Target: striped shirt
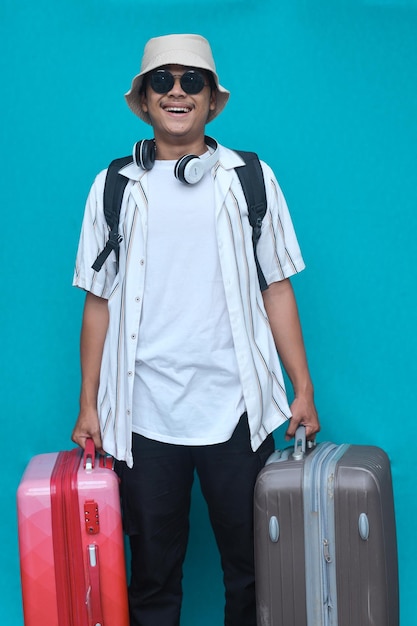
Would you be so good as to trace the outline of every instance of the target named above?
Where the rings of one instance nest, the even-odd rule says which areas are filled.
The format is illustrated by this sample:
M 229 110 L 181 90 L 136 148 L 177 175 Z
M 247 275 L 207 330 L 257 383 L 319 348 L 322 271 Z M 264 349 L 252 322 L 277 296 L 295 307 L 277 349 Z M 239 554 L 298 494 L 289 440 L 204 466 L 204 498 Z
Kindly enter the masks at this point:
M 73 280 L 74 285 L 108 300 L 109 326 L 103 351 L 98 398 L 98 410 L 104 449 L 110 454 L 132 466 L 132 404 L 137 344 L 140 339 L 140 323 L 145 281 L 148 213 L 147 172 L 131 164 L 120 170 L 128 179 L 121 210 L 119 229 L 123 237 L 120 249 L 119 271 L 117 272 L 115 255 L 111 253 L 100 272 L 92 271 L 91 266 L 108 239 L 108 230 L 103 211 L 103 193 L 106 171 L 100 173 L 93 184 L 86 205 Z M 253 255 L 252 236 L 244 194 L 234 168 L 245 164 L 238 154 L 220 145 L 219 160 L 212 170 L 215 197 L 217 241 L 228 311 L 251 435 L 252 448 L 256 450 L 268 434 L 291 417 L 281 369 L 261 294 Z M 268 209 L 264 218 L 257 253 L 267 284 L 290 277 L 305 267 L 285 200 L 275 177 L 268 165 L 262 163 L 266 187 Z

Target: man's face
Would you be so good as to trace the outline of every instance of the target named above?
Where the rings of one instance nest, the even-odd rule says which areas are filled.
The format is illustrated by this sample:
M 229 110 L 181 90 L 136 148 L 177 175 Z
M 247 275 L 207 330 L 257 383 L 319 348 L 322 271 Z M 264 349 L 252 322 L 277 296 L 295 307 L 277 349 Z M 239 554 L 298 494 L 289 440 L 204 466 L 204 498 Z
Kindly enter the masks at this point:
M 174 80 L 173 85 L 171 76 L 155 70 L 157 82 L 153 83 L 151 76 L 153 72 L 146 77 L 146 87 L 141 96 L 141 103 L 143 111 L 149 114 L 154 129 L 155 137 L 181 137 L 192 140 L 197 137 L 203 135 L 209 112 L 215 109 L 216 103 L 216 91 L 211 89 L 208 73 L 194 68 L 190 68 L 179 65 L 169 65 L 158 69 L 170 72 Z M 204 85 L 199 93 L 187 93 L 188 88 L 185 79 L 190 78 L 193 83 L 193 75 L 186 74 L 190 70 L 197 72 L 203 77 Z M 158 93 L 155 89 L 164 90 L 170 87 L 165 93 Z M 181 84 L 181 77 L 185 74 L 183 86 Z M 162 86 L 166 81 L 167 87 Z

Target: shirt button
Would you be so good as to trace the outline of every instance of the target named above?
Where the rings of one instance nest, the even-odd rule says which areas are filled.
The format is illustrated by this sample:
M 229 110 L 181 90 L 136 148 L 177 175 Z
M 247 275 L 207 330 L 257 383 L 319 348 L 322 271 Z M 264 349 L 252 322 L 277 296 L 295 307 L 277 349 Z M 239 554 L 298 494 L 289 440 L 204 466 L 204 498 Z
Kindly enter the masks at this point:
M 128 371 L 128 375 L 130 378 L 133 374 L 133 372 L 132 371 Z
M 145 262 L 144 259 L 141 259 L 140 261 L 140 265 L 143 266 Z
M 141 299 L 138 295 L 135 299 L 135 302 L 139 303 Z
M 129 417 L 131 413 L 131 411 L 129 409 L 126 411 L 126 413 Z
M 136 334 L 132 334 L 131 337 L 132 340 L 135 340 L 136 338 Z

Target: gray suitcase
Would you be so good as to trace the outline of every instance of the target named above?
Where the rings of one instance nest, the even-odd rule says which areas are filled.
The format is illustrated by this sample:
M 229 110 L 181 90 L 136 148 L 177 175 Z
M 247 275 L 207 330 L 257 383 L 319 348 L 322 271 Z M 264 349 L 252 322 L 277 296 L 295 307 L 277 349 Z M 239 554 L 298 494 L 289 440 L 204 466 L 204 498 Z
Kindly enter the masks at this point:
M 390 464 L 386 453 L 378 447 L 322 443 L 306 450 L 305 429 L 298 429 L 294 448 L 274 453 L 258 476 L 255 490 L 254 513 L 255 535 L 255 562 L 258 626 L 399 626 L 398 573 L 395 519 Z

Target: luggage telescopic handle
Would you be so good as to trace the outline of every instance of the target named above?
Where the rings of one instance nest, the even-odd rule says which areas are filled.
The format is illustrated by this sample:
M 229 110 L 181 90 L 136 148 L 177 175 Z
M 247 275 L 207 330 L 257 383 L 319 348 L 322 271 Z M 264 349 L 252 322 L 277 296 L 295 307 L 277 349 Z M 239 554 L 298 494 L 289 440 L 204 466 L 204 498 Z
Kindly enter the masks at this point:
M 93 470 L 95 463 L 95 447 L 94 442 L 92 438 L 87 438 L 86 441 L 83 458 L 83 465 L 84 469 L 89 470 Z

